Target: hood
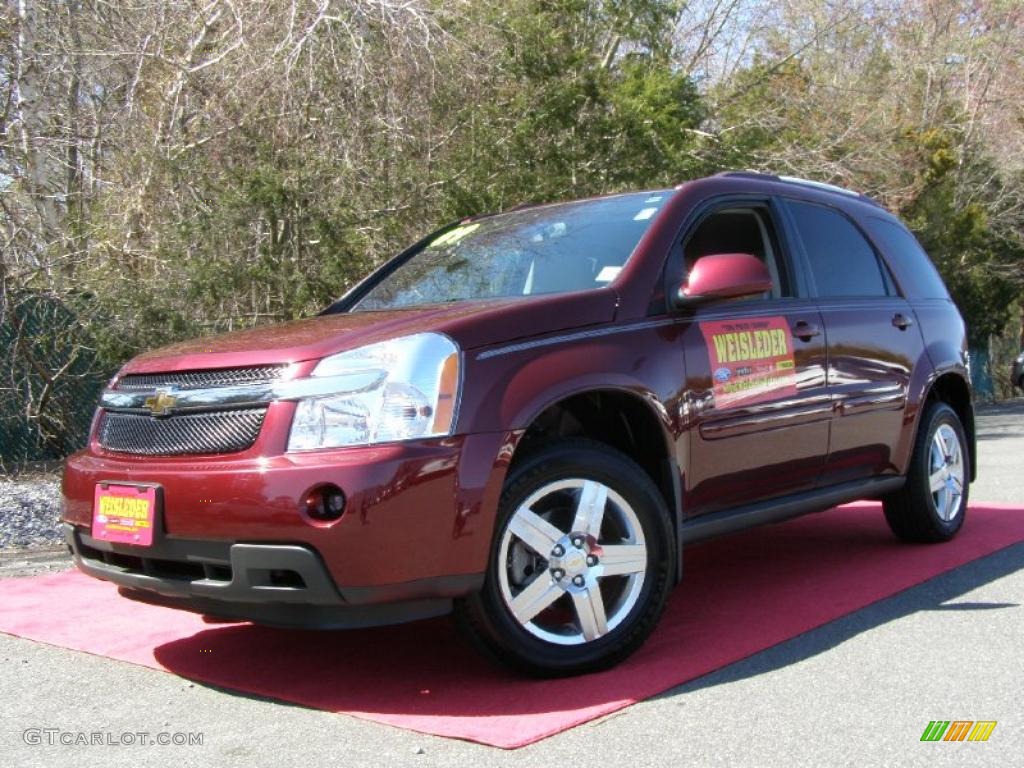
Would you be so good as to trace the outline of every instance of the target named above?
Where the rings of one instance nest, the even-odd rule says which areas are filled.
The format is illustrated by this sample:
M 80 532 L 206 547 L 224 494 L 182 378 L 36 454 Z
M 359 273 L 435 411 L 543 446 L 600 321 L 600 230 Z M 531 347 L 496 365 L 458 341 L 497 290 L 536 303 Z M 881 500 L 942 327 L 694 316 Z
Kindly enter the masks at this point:
M 570 294 L 465 302 L 400 310 L 347 313 L 320 316 L 283 324 L 255 328 L 182 342 L 145 353 L 133 359 L 122 369 L 122 373 L 149 373 L 294 363 L 323 357 L 360 346 L 401 336 L 430 331 L 442 332 L 451 337 L 465 350 L 611 321 L 615 314 L 617 296 L 610 288 L 603 288 Z

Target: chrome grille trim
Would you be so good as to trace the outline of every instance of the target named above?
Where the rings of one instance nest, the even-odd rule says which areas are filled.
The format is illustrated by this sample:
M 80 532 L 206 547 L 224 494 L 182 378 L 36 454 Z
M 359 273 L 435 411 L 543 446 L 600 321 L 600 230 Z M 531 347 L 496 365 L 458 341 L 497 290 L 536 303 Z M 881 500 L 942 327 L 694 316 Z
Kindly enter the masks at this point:
M 130 454 L 160 456 L 198 454 L 230 453 L 242 451 L 252 446 L 259 434 L 266 411 L 264 407 L 178 415 L 162 418 L 131 413 L 104 412 L 99 433 L 99 441 L 105 450 Z
M 168 387 L 180 390 L 193 390 L 214 387 L 226 387 L 242 385 L 267 384 L 281 379 L 288 365 L 275 365 L 241 368 L 200 370 L 190 371 L 143 374 L 126 374 L 117 383 L 116 390 L 149 390 Z
M 168 411 L 172 413 L 250 406 L 278 401 L 297 400 L 310 397 L 321 397 L 346 392 L 354 392 L 377 386 L 386 375 L 386 371 L 366 370 L 321 377 L 314 377 L 269 383 L 186 390 L 179 390 L 173 387 L 123 391 L 119 389 L 105 390 L 100 399 L 100 406 L 107 410 L 147 413 L 146 401 L 162 392 L 174 396 L 176 402 Z

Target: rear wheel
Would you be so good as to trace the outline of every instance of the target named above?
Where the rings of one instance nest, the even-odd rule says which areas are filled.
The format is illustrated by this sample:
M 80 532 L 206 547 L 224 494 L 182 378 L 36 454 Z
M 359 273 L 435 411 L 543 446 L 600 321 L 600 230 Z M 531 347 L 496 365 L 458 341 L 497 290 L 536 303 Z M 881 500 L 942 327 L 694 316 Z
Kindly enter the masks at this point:
M 633 652 L 647 637 L 659 617 L 669 588 L 673 553 L 671 525 L 663 499 L 645 472 L 626 456 L 597 442 L 570 439 L 538 452 L 511 471 L 502 498 L 489 568 L 482 592 L 461 602 L 456 613 L 461 624 L 484 650 L 501 661 L 534 674 L 550 676 L 582 673 L 611 666 Z
M 885 516 L 893 532 L 901 539 L 914 542 L 941 542 L 953 538 L 962 526 L 966 515 L 970 472 L 967 444 L 963 427 L 955 411 L 946 403 L 932 402 L 926 408 L 922 416 L 905 485 L 901 490 L 887 496 L 884 500 Z

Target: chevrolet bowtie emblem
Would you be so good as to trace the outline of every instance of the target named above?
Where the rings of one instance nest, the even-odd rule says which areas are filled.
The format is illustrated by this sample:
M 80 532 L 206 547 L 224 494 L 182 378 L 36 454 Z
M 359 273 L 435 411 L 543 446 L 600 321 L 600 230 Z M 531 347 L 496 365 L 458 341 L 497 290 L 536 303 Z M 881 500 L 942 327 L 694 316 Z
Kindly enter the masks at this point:
M 147 398 L 144 402 L 144 407 L 150 410 L 152 416 L 161 416 L 168 415 L 178 400 L 169 390 L 158 390 L 157 395 Z

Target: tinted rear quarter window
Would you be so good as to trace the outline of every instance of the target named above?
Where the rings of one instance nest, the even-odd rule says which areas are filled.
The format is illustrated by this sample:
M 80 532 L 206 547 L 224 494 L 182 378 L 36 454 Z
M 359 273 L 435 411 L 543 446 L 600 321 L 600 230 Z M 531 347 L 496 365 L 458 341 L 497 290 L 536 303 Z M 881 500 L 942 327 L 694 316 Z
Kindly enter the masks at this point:
M 934 298 L 949 299 L 949 294 L 935 266 L 913 235 L 898 223 L 877 217 L 868 217 L 865 223 L 866 228 L 880 246 L 893 267 L 908 297 L 919 298 Z
M 890 295 L 882 268 L 872 247 L 856 227 L 841 213 L 817 204 L 792 201 L 788 201 L 787 205 L 808 259 L 811 275 L 818 295 L 828 297 L 875 297 Z

